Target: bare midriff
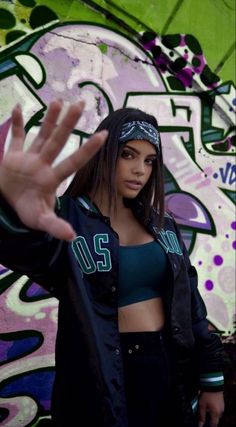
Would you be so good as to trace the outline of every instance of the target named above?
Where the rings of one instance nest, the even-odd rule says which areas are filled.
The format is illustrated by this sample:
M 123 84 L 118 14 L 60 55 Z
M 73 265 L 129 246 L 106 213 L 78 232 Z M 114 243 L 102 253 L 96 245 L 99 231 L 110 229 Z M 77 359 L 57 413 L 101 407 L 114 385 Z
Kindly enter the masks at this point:
M 160 297 L 156 297 L 151 299 L 131 304 L 125 306 L 119 307 L 118 313 L 119 331 L 122 332 L 137 332 L 158 331 L 162 329 L 164 325 L 164 312 L 162 299 Z

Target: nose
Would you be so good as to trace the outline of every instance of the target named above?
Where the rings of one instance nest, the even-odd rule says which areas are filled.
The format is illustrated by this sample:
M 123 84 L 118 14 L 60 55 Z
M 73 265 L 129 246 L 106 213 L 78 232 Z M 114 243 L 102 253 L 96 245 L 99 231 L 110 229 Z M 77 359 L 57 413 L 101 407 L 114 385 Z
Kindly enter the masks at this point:
M 137 160 L 134 165 L 133 168 L 133 173 L 139 176 L 144 175 L 145 173 L 145 163 L 141 160 Z

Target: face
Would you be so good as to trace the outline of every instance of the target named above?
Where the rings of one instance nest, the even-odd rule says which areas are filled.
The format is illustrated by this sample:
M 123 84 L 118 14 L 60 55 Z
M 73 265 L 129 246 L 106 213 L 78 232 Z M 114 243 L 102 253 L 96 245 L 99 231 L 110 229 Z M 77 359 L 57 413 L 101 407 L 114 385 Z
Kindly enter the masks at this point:
M 116 181 L 117 197 L 128 198 L 135 198 L 139 193 L 148 181 L 151 175 L 153 168 L 153 164 L 156 162 L 157 154 L 155 147 L 149 142 L 145 140 L 133 140 L 128 142 L 124 145 L 117 163 L 116 170 Z

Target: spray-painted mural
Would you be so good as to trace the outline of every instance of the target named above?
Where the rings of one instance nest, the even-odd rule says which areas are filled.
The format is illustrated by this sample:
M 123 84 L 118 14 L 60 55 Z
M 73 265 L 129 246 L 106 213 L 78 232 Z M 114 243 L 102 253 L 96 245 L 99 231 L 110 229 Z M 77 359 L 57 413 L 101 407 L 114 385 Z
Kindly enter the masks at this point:
M 199 274 L 199 288 L 207 306 L 211 327 L 220 332 L 225 341 L 233 339 L 235 307 L 235 254 L 236 244 L 235 191 L 236 176 L 235 149 L 236 144 L 235 123 L 236 100 L 234 82 L 229 80 L 223 81 L 209 66 L 200 43 L 194 35 L 179 33 L 159 36 L 152 28 L 140 24 L 135 15 L 129 14 L 122 3 L 105 2 L 109 8 L 102 8 L 102 2 L 61 2 L 61 7 L 49 1 L 0 1 L 0 103 L 0 158 L 4 155 L 9 143 L 12 109 L 18 101 L 22 104 L 27 134 L 26 145 L 30 144 L 45 114 L 49 101 L 58 97 L 63 99 L 65 107 L 72 101 L 84 99 L 86 103 L 85 113 L 75 129 L 66 147 L 57 160 L 73 151 L 88 138 L 98 124 L 110 111 L 125 105 L 138 107 L 157 116 L 160 128 L 165 162 L 165 194 L 166 206 L 175 216 L 179 224 L 193 264 L 197 267 Z M 0 265 L 0 425 L 6 427 L 43 426 L 50 425 L 50 399 L 54 373 L 54 348 L 57 323 L 57 301 L 39 286 L 27 278 Z M 70 181 L 66 180 L 58 189 L 58 195 L 64 191 Z M 70 19 L 64 19 L 68 14 L 68 4 L 70 4 Z M 183 2 L 176 1 L 176 12 Z M 154 6 L 159 2 L 149 2 Z

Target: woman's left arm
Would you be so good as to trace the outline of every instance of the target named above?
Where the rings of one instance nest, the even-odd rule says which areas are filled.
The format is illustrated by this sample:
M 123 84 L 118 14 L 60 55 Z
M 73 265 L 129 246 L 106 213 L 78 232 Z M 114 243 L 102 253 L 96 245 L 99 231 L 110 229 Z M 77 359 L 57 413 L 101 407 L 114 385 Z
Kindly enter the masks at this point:
M 223 392 L 224 388 L 224 375 L 223 373 L 225 361 L 223 346 L 219 335 L 209 330 L 207 316 L 207 311 L 203 300 L 197 288 L 197 278 L 190 278 L 192 289 L 192 326 L 199 358 L 199 370 L 200 376 L 199 381 L 200 395 L 199 393 L 198 427 L 202 427 L 206 425 L 209 427 L 217 427 L 224 410 L 224 396 Z M 207 419 L 209 424 L 205 424 Z
M 218 334 L 209 330 L 209 323 L 207 319 L 207 309 L 198 289 L 198 275 L 196 269 L 191 263 L 188 252 L 181 235 L 179 227 L 175 224 L 176 228 L 183 252 L 183 254 L 190 282 L 191 290 L 191 304 L 192 326 L 198 358 L 200 378 L 199 379 L 199 387 L 200 391 L 199 398 L 199 423 L 198 427 L 202 427 L 208 418 L 209 422 L 208 427 L 217 427 L 220 419 L 224 411 L 224 376 L 223 372 L 225 367 L 225 355 L 223 345 Z

